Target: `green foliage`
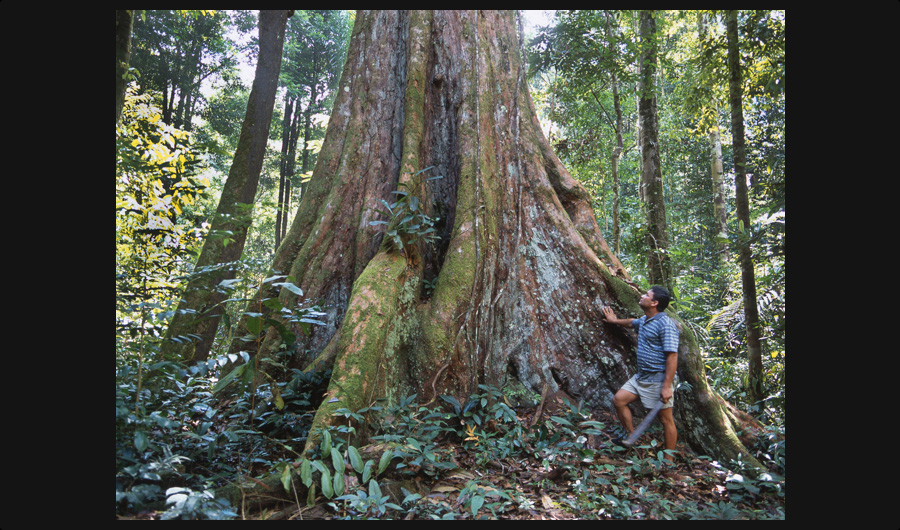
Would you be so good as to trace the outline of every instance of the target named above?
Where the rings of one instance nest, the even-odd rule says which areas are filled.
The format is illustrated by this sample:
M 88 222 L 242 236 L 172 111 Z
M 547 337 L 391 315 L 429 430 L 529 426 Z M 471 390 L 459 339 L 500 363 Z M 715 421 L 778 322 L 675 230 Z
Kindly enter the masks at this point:
M 177 279 L 190 264 L 205 227 L 197 225 L 191 214 L 192 206 L 202 197 L 208 182 L 197 174 L 201 167 L 200 154 L 193 146 L 190 134 L 163 123 L 157 108 L 152 105 L 148 96 L 135 96 L 130 90 L 126 95 L 122 117 L 116 128 L 116 348 L 117 368 L 135 369 L 137 405 L 143 393 L 144 362 L 156 360 L 157 342 L 163 333 L 167 311 L 176 303 L 179 293 Z M 139 430 L 137 436 L 143 437 L 144 431 Z
M 322 441 L 319 447 L 319 458 L 309 459 L 305 458 L 301 459 L 298 473 L 301 481 L 309 490 L 307 502 L 310 506 L 315 503 L 317 487 L 328 500 L 342 501 L 343 509 L 359 515 L 381 517 L 390 509 L 400 510 L 401 506 L 388 502 L 389 496 L 382 493 L 376 477 L 384 473 L 395 456 L 394 452 L 389 449 L 382 453 L 377 463 L 372 459 L 363 460 L 358 448 L 333 438 L 330 430 L 324 430 L 322 434 Z M 360 488 L 352 492 L 345 492 L 348 483 L 358 484 Z M 331 503 L 332 508 L 338 509 L 337 503 Z M 318 481 L 314 475 L 317 471 L 319 475 Z M 288 491 L 287 480 L 284 489 Z
M 159 335 L 160 327 L 151 310 L 164 310 L 177 294 L 177 276 L 188 266 L 199 243 L 203 227 L 194 226 L 189 209 L 201 197 L 209 182 L 198 175 L 201 165 L 199 154 L 192 145 L 190 134 L 162 123 L 159 112 L 146 96 L 134 96 L 130 91 L 126 96 L 123 114 L 116 131 L 116 267 L 117 333 L 134 338 L 148 333 Z
M 374 209 L 378 212 L 388 217 L 391 221 L 378 220 L 369 222 L 371 226 L 388 225 L 386 235 L 398 250 L 404 251 L 404 244 L 408 246 L 414 244 L 421 239 L 424 243 L 431 244 L 439 238 L 434 224 L 441 218 L 428 216 L 418 198 L 407 191 L 398 190 L 391 192 L 399 197 L 392 205 L 383 200 L 378 201 L 385 206 L 386 210 Z M 407 190 L 411 189 L 402 181 L 398 186 Z M 432 166 L 416 172 L 416 176 L 432 168 Z M 443 178 L 442 176 L 425 179 L 428 181 Z
M 299 302 L 293 307 L 285 307 L 280 296 L 257 298 L 230 297 L 226 302 L 255 303 L 255 308 L 248 304 L 243 312 L 233 318 L 242 323 L 248 334 L 238 338 L 245 342 L 258 342 L 270 329 L 274 329 L 282 340 L 277 350 L 280 355 L 273 359 L 266 359 L 264 363 L 277 369 L 284 369 L 284 364 L 278 361 L 292 355 L 294 345 L 297 339 L 296 334 L 291 330 L 299 328 L 304 334 L 310 334 L 312 325 L 325 325 L 319 318 L 325 315 L 318 307 L 307 302 Z M 277 389 L 273 378 L 259 366 L 259 359 L 254 359 L 254 363 L 249 363 L 249 355 L 242 351 L 237 354 L 229 353 L 218 358 L 234 363 L 241 357 L 244 363 L 235 367 L 219 380 L 212 391 L 220 392 L 236 381 L 240 381 L 243 387 L 257 380 L 257 376 L 266 377 L 273 382 L 273 389 Z M 274 275 L 261 280 L 248 295 L 255 295 L 256 291 L 267 286 L 289 292 L 297 297 L 303 297 L 303 291 L 294 284 L 292 276 Z M 235 279 L 222 281 L 217 288 L 230 293 L 243 280 Z M 230 314 L 224 321 L 226 327 L 230 327 L 232 318 Z M 226 347 L 231 345 L 231 340 L 225 340 Z M 280 395 L 275 402 L 281 403 Z
M 127 513 L 167 501 L 163 518 L 233 518 L 236 512 L 225 502 L 212 496 L 216 484 L 254 468 L 260 475 L 277 474 L 285 491 L 301 483 L 309 492 L 301 501 L 310 506 L 324 500 L 338 518 L 402 518 L 414 509 L 418 517 L 440 519 L 497 518 L 511 510 L 528 509 L 532 501 L 523 495 L 522 488 L 551 489 L 550 482 L 496 482 L 493 467 L 506 462 L 535 461 L 545 469 L 560 468 L 572 492 L 559 500 L 561 508 L 585 517 L 622 518 L 771 518 L 767 512 L 753 513 L 747 507 L 784 494 L 784 478 L 773 473 L 752 478 L 735 462 L 729 470 L 717 464 L 730 497 L 729 509 L 720 513 L 708 504 L 689 502 L 675 504 L 656 490 L 650 492 L 644 485 L 649 479 L 664 484 L 665 453 L 653 441 L 634 449 L 647 456 L 630 453 L 627 466 L 621 467 L 607 463 L 621 449 L 588 445 L 588 436 L 604 437 L 605 424 L 588 418 L 588 412 L 570 403 L 532 429 L 525 428 L 498 389 L 485 385 L 462 403 L 445 395 L 437 408 L 417 404 L 415 396 L 353 412 L 343 408 L 335 413 L 345 421 L 322 432 L 320 443 L 309 456 L 297 454 L 307 437 L 312 417 L 330 374 L 305 374 L 299 371 L 291 382 L 277 385 L 284 404 L 277 407 L 276 394 L 269 385 L 255 390 L 257 405 L 249 393 L 238 394 L 227 409 L 217 408 L 209 381 L 189 374 L 204 372 L 202 368 L 182 369 L 170 362 L 149 369 L 148 381 L 165 380 L 169 385 L 147 384 L 141 404 L 135 407 L 133 376 L 125 369 L 117 377 L 117 513 Z M 466 477 L 464 485 L 454 489 L 454 501 L 439 502 L 407 489 L 425 479 L 435 484 L 451 475 Z M 783 434 L 773 431 L 767 445 L 758 449 L 772 453 L 770 462 L 784 464 Z M 373 443 L 362 448 L 353 442 L 351 425 L 367 426 Z M 476 467 L 460 471 L 458 461 L 463 459 Z
M 232 519 L 239 515 L 232 509 L 227 499 L 216 499 L 213 492 L 207 490 L 200 492 L 185 488 L 176 487 L 166 490 L 166 505 L 173 505 L 161 515 L 162 520 L 178 519 L 187 520 L 204 519 L 215 520 Z
M 212 486 L 221 484 L 221 475 L 228 476 L 236 473 L 232 463 L 244 460 L 244 465 L 277 464 L 273 459 L 285 451 L 296 454 L 291 445 L 304 443 L 312 420 L 313 394 L 329 374 L 297 374 L 289 383 L 272 382 L 260 388 L 250 384 L 258 374 L 264 374 L 245 352 L 224 355 L 190 366 L 159 359 L 158 341 L 143 337 L 139 342 L 139 356 L 116 344 L 121 354 L 117 358 L 116 395 L 116 495 L 117 513 L 128 513 L 159 504 L 165 490 L 169 496 L 169 508 L 164 518 L 228 518 L 234 515 L 227 503 L 211 497 Z M 278 299 L 260 301 L 282 321 L 259 315 L 255 331 L 259 334 L 271 327 L 284 331 L 286 325 L 319 324 L 316 318 L 322 314 L 308 308 L 287 310 Z M 236 380 L 246 383 L 231 401 L 230 411 L 221 410 L 213 394 Z M 288 277 L 276 275 L 262 281 L 297 295 L 303 295 Z M 216 372 L 241 360 L 243 364 L 226 374 Z M 230 292 L 237 281 L 221 287 Z M 281 337 L 288 343 L 292 337 L 287 333 Z M 208 377 L 220 375 L 215 385 Z M 171 485 L 186 489 L 172 491 Z
M 464 488 L 459 492 L 459 502 L 465 507 L 469 509 L 473 518 L 477 517 L 480 510 L 485 509 L 489 511 L 496 518 L 498 510 L 502 512 L 504 507 L 504 502 L 509 503 L 513 503 L 513 498 L 508 492 L 485 486 L 476 481 L 468 481 Z M 496 502 L 491 502 L 491 499 L 496 499 Z
M 227 81 L 237 76 L 237 45 L 226 36 L 233 25 L 228 12 L 197 10 L 143 10 L 140 17 L 135 17 L 132 40 L 131 64 L 141 72 L 141 91 L 145 93 L 153 92 L 160 95 L 158 101 L 165 122 L 186 130 L 192 130 L 192 116 L 203 109 L 205 100 L 199 81 L 214 75 Z M 168 97 L 160 97 L 164 91 Z
M 352 25 L 349 20 L 349 14 L 345 11 L 326 11 L 308 10 L 296 12 L 288 21 L 283 63 L 280 82 L 286 89 L 290 97 L 299 97 L 306 102 L 304 106 L 307 110 L 317 112 L 329 106 L 328 98 L 334 98 L 334 88 L 338 83 L 347 53 L 347 35 Z
M 191 481 L 202 487 L 202 481 L 192 475 L 188 466 L 206 454 L 214 454 L 214 437 L 209 431 L 218 412 L 209 405 L 208 383 L 192 377 L 179 377 L 168 363 L 159 363 L 148 368 L 146 378 L 149 383 L 138 392 L 133 370 L 124 365 L 117 371 L 116 392 L 116 495 L 117 513 L 137 510 L 161 500 L 165 485 L 174 481 Z M 228 516 L 227 507 L 213 500 L 207 492 L 195 495 L 185 493 L 186 497 L 177 497 L 171 515 L 187 518 L 207 517 L 212 518 L 223 518 Z M 138 393 L 143 398 L 138 402 Z M 167 389 L 165 383 L 172 384 Z
M 212 392 L 211 370 L 228 362 L 227 357 L 184 368 L 176 363 L 158 363 L 148 368 L 139 404 L 134 370 L 124 366 L 117 371 L 116 404 L 116 495 L 117 513 L 122 514 L 157 506 L 168 496 L 170 505 L 166 517 L 197 518 L 227 518 L 231 512 L 226 504 L 209 496 L 212 490 L 241 474 L 239 469 L 256 468 L 263 473 L 284 467 L 285 457 L 297 457 L 307 437 L 315 408 L 331 372 L 305 374 L 298 371 L 290 382 L 268 385 L 235 395 L 225 408 Z

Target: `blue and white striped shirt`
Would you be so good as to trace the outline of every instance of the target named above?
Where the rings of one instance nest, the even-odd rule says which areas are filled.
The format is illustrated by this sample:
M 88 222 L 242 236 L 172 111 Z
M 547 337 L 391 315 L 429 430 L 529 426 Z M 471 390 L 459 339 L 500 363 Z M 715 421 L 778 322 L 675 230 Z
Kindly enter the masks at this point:
M 663 381 L 666 367 L 666 352 L 678 352 L 679 332 L 674 322 L 664 313 L 660 313 L 648 320 L 646 315 L 634 320 L 632 326 L 638 334 L 637 364 L 640 375 L 639 379 L 643 381 Z

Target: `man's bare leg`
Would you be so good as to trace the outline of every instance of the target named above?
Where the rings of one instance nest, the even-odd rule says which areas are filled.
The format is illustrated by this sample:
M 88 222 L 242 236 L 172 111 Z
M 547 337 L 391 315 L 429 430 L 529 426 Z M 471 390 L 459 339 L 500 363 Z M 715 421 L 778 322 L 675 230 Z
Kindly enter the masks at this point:
M 621 389 L 615 394 L 613 403 L 619 420 L 621 424 L 628 434 L 632 433 L 634 429 L 632 415 L 628 405 L 639 398 L 637 395 L 625 390 Z
M 664 433 L 664 443 L 665 449 L 672 450 L 676 450 L 677 434 L 677 430 L 675 424 L 673 413 L 674 408 L 670 407 L 659 410 L 658 417 L 663 425 Z M 666 459 L 672 462 L 675 458 L 671 455 L 667 454 Z

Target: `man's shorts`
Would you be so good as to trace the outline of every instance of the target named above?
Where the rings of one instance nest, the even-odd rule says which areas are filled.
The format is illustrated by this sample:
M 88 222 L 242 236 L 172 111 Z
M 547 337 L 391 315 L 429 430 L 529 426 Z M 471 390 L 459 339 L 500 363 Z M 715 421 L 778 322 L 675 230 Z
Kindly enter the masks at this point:
M 663 382 L 643 382 L 638 380 L 638 376 L 636 374 L 622 386 L 622 389 L 637 395 L 640 397 L 643 404 L 647 409 L 653 408 L 660 399 L 660 393 Z M 662 408 L 671 408 L 674 404 L 674 391 L 673 396 L 664 404 Z M 673 382 L 673 390 L 674 388 L 674 380 Z

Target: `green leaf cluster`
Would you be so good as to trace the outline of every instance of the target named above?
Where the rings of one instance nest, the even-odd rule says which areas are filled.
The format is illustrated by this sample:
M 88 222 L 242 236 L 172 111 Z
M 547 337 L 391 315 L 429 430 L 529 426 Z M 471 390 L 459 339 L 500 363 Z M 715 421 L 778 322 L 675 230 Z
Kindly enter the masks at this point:
M 314 459 L 302 458 L 297 472 L 301 481 L 308 489 L 307 503 L 311 505 L 315 503 L 318 489 L 328 500 L 343 501 L 344 507 L 360 514 L 375 516 L 383 516 L 388 509 L 401 509 L 401 507 L 389 501 L 389 496 L 382 493 L 377 477 L 386 471 L 395 455 L 391 449 L 384 450 L 377 463 L 372 459 L 364 460 L 357 447 L 347 444 L 345 448 L 343 442 L 332 438 L 330 430 L 324 430 L 319 448 L 320 458 Z M 281 478 L 286 491 L 289 491 L 290 474 L 286 467 Z M 346 492 L 347 483 L 351 482 L 348 474 L 352 475 L 352 483 L 359 484 L 359 489 L 352 492 Z M 317 481 L 315 473 L 319 476 Z
M 178 293 L 177 277 L 190 265 L 205 227 L 196 226 L 190 210 L 204 194 L 209 182 L 199 174 L 203 166 L 199 152 L 193 146 L 190 134 L 163 123 L 158 110 L 151 102 L 149 96 L 136 96 L 130 92 L 126 94 L 122 118 L 116 128 L 116 274 L 117 332 L 121 337 L 126 332 L 133 338 L 147 334 L 159 335 L 161 328 L 153 311 L 163 311 Z
M 405 189 L 391 192 L 397 196 L 397 200 L 391 204 L 383 200 L 379 200 L 386 210 L 375 208 L 375 210 L 390 219 L 390 221 L 378 220 L 369 222 L 370 226 L 388 225 L 386 235 L 398 250 L 403 251 L 405 245 L 409 246 L 421 240 L 426 243 L 431 244 L 439 238 L 435 224 L 441 218 L 428 216 L 418 198 L 410 193 L 410 186 L 401 181 L 398 186 Z M 432 166 L 416 172 L 415 176 L 434 168 Z M 428 181 L 443 178 L 441 175 L 424 180 Z

